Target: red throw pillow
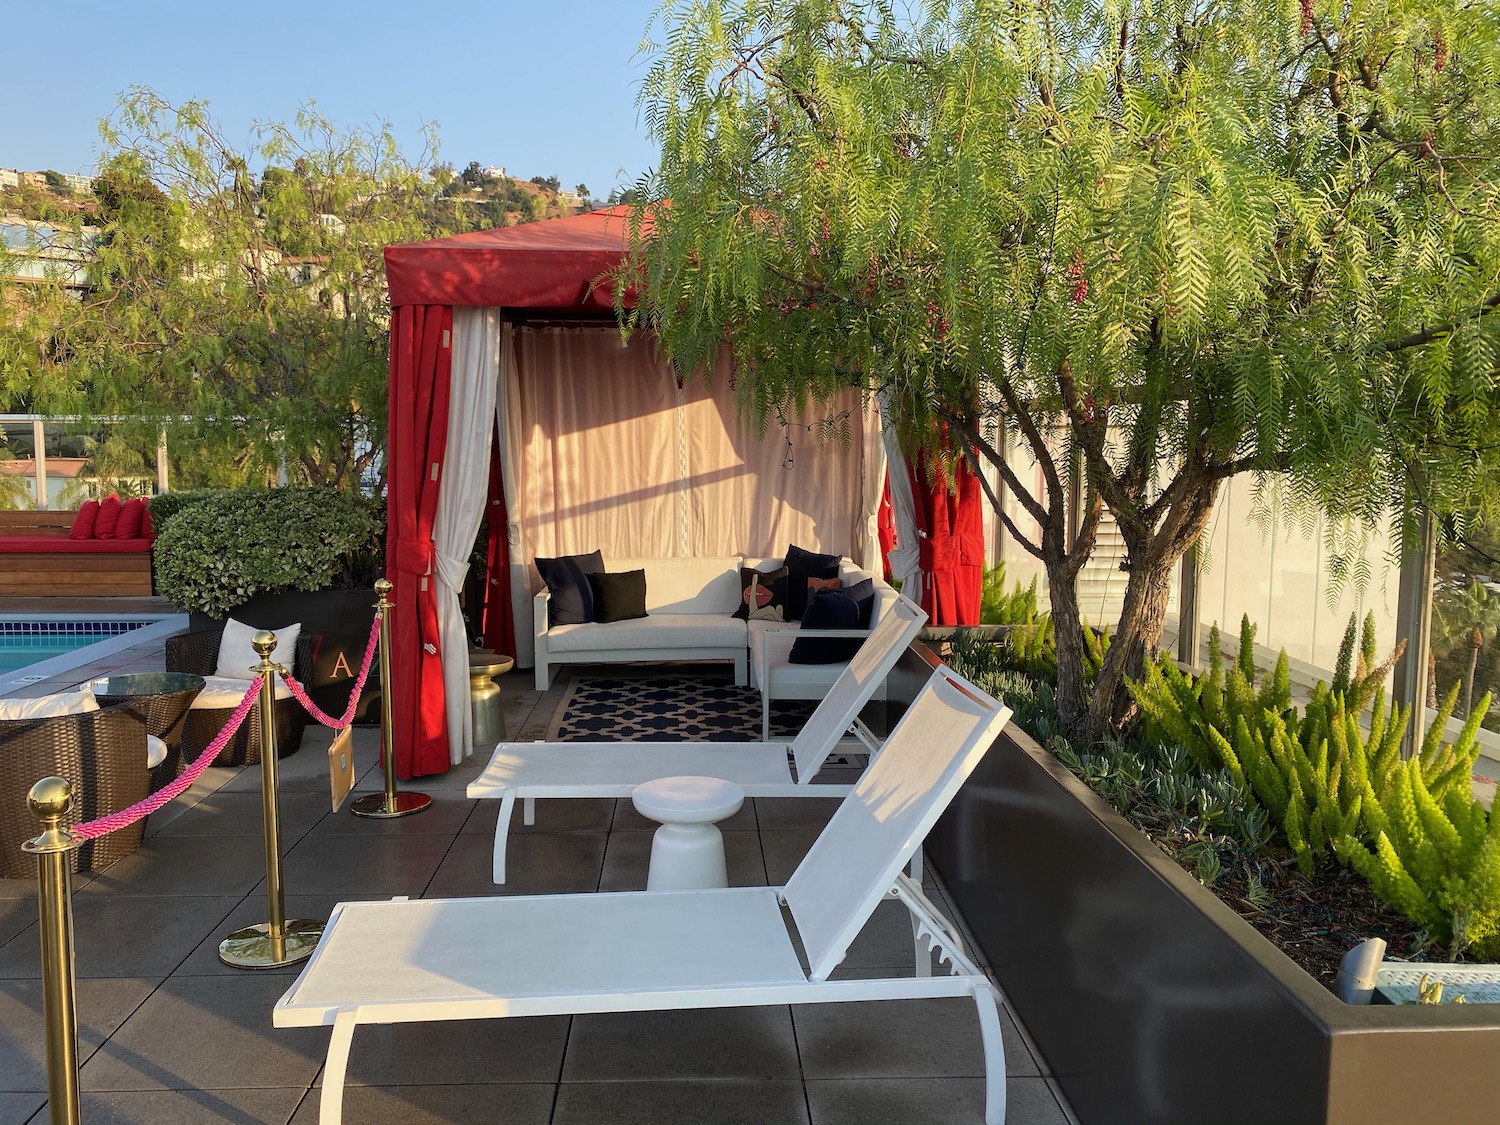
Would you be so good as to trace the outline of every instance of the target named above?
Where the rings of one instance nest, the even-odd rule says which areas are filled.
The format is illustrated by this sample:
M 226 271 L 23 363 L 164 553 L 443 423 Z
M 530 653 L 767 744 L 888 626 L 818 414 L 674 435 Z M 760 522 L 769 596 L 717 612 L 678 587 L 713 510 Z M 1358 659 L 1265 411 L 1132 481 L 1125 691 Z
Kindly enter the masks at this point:
M 149 501 L 143 509 L 140 537 L 149 540 L 155 540 L 153 523 L 149 507 Z
M 99 513 L 94 532 L 94 539 L 115 539 L 115 534 L 123 505 L 116 494 L 111 494 L 100 503 Z
M 73 524 L 69 533 L 69 538 L 73 540 L 88 540 L 93 538 L 96 524 L 100 509 L 100 505 L 97 500 L 89 499 L 79 508 Z
M 123 504 L 114 536 L 117 540 L 136 539 L 141 537 L 142 522 L 145 509 L 145 500 L 141 498 L 133 498 Z

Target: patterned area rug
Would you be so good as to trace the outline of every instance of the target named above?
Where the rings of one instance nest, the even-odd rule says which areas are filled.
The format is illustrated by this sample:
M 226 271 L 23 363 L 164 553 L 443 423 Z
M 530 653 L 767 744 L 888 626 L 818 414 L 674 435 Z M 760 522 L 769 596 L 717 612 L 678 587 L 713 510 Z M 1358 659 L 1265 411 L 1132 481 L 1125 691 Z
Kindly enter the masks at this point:
M 756 741 L 760 739 L 761 703 L 759 692 L 729 683 L 670 677 L 624 678 L 575 676 L 548 732 L 548 740 L 688 741 Z M 772 738 L 794 738 L 816 705 L 816 701 L 772 701 Z

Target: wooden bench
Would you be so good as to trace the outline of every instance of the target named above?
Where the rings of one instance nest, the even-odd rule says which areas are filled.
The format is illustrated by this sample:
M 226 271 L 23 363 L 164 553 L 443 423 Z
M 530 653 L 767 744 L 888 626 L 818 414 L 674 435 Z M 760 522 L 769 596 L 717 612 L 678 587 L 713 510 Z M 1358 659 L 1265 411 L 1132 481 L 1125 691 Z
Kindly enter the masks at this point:
M 47 596 L 148 596 L 153 593 L 151 540 L 144 539 L 116 540 L 71 540 L 68 535 L 77 513 L 66 511 L 0 511 L 0 597 Z

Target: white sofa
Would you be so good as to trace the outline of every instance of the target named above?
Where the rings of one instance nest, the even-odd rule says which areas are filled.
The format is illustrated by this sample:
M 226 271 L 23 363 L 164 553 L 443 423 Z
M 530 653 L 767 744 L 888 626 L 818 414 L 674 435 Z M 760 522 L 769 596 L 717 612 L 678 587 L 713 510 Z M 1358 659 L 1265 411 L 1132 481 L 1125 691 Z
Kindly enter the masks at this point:
M 734 663 L 736 685 L 746 685 L 750 666 L 766 630 L 795 628 L 797 623 L 748 622 L 732 616 L 741 599 L 740 568 L 751 564 L 761 571 L 781 566 L 779 560 L 732 556 L 687 558 L 604 558 L 606 572 L 645 570 L 647 617 L 617 622 L 548 626 L 548 593 L 545 588 L 533 598 L 536 688 L 547 690 L 561 664 L 681 660 L 728 660 Z M 844 666 L 843 662 L 829 665 L 797 665 L 797 675 L 812 693 L 816 684 L 827 690 Z M 871 625 L 878 621 L 882 606 L 895 599 L 895 590 L 876 577 L 877 602 Z M 845 560 L 840 575 L 845 586 L 872 576 Z M 821 698 L 822 691 L 793 698 Z

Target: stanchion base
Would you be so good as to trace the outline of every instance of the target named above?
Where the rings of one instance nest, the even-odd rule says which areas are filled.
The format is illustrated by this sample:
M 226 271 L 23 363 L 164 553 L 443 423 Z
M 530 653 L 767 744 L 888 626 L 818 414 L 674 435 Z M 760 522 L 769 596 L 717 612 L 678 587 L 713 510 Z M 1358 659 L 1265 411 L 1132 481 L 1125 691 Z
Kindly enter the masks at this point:
M 309 957 L 323 934 L 325 922 L 307 919 L 292 919 L 284 923 L 284 955 L 279 959 L 275 956 L 268 923 L 257 924 L 231 933 L 219 945 L 218 956 L 222 962 L 233 967 L 248 969 L 271 969 L 299 963 Z
M 393 806 L 388 807 L 385 792 L 370 794 L 359 798 L 352 802 L 351 811 L 355 816 L 379 819 L 396 818 L 424 811 L 431 805 L 432 798 L 425 794 L 407 791 L 396 792 Z

